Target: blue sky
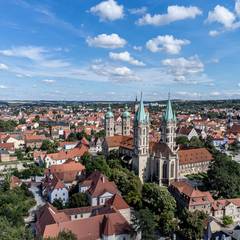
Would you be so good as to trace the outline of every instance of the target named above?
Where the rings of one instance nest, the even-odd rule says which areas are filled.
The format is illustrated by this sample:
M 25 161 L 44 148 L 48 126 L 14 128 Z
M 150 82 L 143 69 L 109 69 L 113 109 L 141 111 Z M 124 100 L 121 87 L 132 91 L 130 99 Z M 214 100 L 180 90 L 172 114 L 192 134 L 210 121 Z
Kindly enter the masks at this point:
M 107 0 L 103 1 L 81 0 L 61 0 L 57 1 L 49 0 L 34 1 L 26 0 L 0 0 L 0 99 L 7 100 L 13 99 L 46 100 L 133 100 L 138 93 L 143 90 L 145 100 L 161 100 L 166 98 L 169 90 L 173 98 L 190 99 L 222 99 L 239 98 L 240 94 L 240 0 L 209 1 L 179 0 L 175 1 L 157 0 Z

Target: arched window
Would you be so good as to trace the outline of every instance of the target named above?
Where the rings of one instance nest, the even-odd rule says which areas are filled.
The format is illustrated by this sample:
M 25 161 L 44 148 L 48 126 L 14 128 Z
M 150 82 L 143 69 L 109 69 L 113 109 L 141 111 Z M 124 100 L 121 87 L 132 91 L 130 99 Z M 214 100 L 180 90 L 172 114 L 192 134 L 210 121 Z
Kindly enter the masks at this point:
M 175 177 L 174 176 L 174 162 L 172 162 L 171 165 L 171 178 Z

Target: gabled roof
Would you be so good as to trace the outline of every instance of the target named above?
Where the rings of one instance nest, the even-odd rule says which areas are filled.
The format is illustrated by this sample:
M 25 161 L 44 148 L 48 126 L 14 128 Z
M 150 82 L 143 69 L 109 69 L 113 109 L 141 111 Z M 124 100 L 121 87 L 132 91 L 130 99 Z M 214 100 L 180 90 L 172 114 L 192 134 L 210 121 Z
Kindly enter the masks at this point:
M 119 194 L 115 194 L 113 197 L 106 202 L 106 205 L 112 206 L 116 209 L 119 210 L 123 209 L 127 209 L 130 208 L 128 204 L 125 201 Z
M 107 177 L 98 171 L 94 171 L 86 180 L 80 183 L 80 187 L 81 185 L 85 185 L 86 181 L 87 181 L 88 184 L 92 184 L 88 186 L 90 187 L 88 190 L 89 194 L 93 197 L 97 197 L 107 192 L 114 194 L 118 193 L 119 192 L 114 182 L 110 182 Z
M 58 224 L 53 224 L 46 226 L 43 236 L 44 238 L 51 237 L 57 237 L 58 233 L 64 230 L 68 230 L 72 232 L 76 235 L 78 240 L 92 240 L 101 239 L 104 232 L 108 233 L 112 233 L 116 235 L 129 234 L 132 232 L 132 228 L 122 215 L 118 212 L 114 212 L 108 214 L 102 215 L 98 215 L 91 217 L 77 220 L 73 221 L 61 222 Z M 110 225 L 106 220 L 110 221 Z

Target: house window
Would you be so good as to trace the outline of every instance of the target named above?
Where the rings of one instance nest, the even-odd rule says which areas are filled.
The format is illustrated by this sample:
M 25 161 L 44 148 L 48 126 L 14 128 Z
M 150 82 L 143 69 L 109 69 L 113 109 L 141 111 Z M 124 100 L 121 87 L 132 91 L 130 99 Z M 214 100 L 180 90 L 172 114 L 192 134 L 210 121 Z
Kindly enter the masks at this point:
M 75 219 L 77 219 L 77 215 L 75 215 Z

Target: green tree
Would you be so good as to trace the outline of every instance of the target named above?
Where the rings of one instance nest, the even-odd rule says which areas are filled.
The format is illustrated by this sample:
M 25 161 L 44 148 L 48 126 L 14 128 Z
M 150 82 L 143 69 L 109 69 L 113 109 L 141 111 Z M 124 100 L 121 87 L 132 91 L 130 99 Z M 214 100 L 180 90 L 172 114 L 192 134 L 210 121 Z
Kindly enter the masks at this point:
M 204 213 L 204 212 L 197 210 L 193 212 L 191 212 L 186 209 L 184 209 L 180 215 L 180 234 L 185 238 L 183 239 L 195 240 L 199 240 L 203 238 L 204 233 L 204 229 L 205 223 L 207 219 L 207 214 Z
M 47 151 L 47 153 L 53 153 L 57 152 L 57 148 L 58 148 L 57 144 L 54 142 L 49 141 L 51 140 L 43 140 L 41 148 L 42 151 Z
M 15 154 L 17 157 L 17 158 L 18 161 L 22 161 L 24 157 L 24 154 L 23 154 L 21 149 L 16 149 Z
M 94 158 L 93 157 L 89 158 L 89 161 L 85 162 L 85 165 L 87 174 L 91 173 L 95 170 L 97 170 L 101 172 L 107 176 L 109 177 L 111 174 L 111 170 L 107 163 L 107 162 L 104 156 L 102 155 L 100 155 Z
M 229 198 L 233 198 L 239 196 L 240 196 L 240 167 L 239 163 L 235 162 L 236 161 L 231 160 L 231 158 L 225 154 L 220 153 L 216 153 L 214 159 L 210 165 L 208 172 L 207 185 L 209 189 L 215 191 L 215 195 L 218 197 Z
M 176 144 L 178 144 L 186 146 L 189 144 L 189 141 L 187 137 L 185 136 L 179 136 L 177 137 L 176 138 Z
M 233 220 L 231 216 L 227 216 L 227 215 L 223 217 L 223 224 L 226 226 L 233 224 Z
M 69 203 L 69 207 L 73 208 L 80 207 L 88 206 L 89 205 L 88 202 L 88 198 L 86 194 L 87 193 L 77 193 L 73 194 L 70 198 Z
M 4 120 L 0 120 L 0 132 L 10 132 L 14 131 L 17 125 L 17 122 L 13 120 L 9 120 L 5 121 Z
M 176 207 L 176 202 L 174 198 L 173 198 L 166 188 L 160 187 L 157 184 L 153 183 L 146 183 L 143 185 L 142 194 L 142 202 L 143 206 L 148 207 L 157 217 L 157 221 L 161 232 L 167 235 L 175 231 L 177 224 L 177 222 L 174 216 L 175 215 Z
M 134 228 L 136 232 L 141 232 L 141 239 L 144 240 L 152 240 L 156 239 L 155 236 L 155 231 L 156 227 L 155 216 L 147 207 L 146 209 L 142 209 L 134 213 L 132 221 L 133 223 L 133 230 Z
M 114 168 L 112 169 L 110 179 L 115 182 L 118 188 L 122 194 L 124 198 L 129 205 L 138 209 L 141 207 L 141 195 L 142 185 L 140 180 L 138 176 L 137 176 L 132 172 L 125 168 Z
M 204 146 L 204 143 L 197 137 L 195 136 L 191 138 L 189 144 L 189 146 L 195 148 L 199 148 Z
M 52 204 L 55 208 L 59 209 L 59 210 L 64 208 L 64 205 L 62 199 L 58 198 L 60 199 L 54 199 L 53 203 Z
M 57 240 L 77 240 L 77 238 L 75 234 L 70 231 L 61 231 L 58 235 Z

